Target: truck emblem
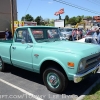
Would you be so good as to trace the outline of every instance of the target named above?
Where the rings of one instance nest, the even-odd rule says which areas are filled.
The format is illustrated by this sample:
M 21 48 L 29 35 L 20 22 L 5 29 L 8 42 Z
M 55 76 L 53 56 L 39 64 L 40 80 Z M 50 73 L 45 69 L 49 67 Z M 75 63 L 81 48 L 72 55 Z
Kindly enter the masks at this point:
M 38 54 L 34 54 L 35 58 L 36 57 L 40 56 Z

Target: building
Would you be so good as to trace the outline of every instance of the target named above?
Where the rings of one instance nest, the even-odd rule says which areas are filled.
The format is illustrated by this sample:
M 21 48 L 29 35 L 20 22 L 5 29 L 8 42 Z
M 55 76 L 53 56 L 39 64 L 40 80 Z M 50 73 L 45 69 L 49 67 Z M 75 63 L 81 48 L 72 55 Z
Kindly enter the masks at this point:
M 0 31 L 5 31 L 5 30 L 7 27 L 10 31 L 11 29 L 11 9 L 10 0 L 0 0 Z M 13 8 L 14 20 L 17 20 L 17 0 L 13 0 Z
M 93 25 L 96 26 L 100 27 L 100 16 L 93 16 Z
M 91 23 L 92 19 L 83 18 L 83 20 L 85 23 L 85 24 L 89 26 L 90 25 L 91 27 Z

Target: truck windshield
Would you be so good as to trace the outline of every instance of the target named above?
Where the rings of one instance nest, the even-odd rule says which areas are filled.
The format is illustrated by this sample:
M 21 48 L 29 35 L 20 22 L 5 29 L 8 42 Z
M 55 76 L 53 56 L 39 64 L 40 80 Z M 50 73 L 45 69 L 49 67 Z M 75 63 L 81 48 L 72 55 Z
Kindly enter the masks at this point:
M 60 32 L 58 28 L 51 28 L 49 29 L 31 29 L 32 34 L 36 41 L 37 42 L 39 43 L 44 42 L 49 42 L 60 41 Z

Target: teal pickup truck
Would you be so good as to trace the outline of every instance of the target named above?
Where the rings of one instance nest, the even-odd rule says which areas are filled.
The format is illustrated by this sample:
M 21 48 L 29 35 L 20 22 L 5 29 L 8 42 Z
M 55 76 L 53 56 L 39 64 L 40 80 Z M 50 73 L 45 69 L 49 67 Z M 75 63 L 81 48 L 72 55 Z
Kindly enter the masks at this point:
M 100 58 L 100 48 L 98 45 L 82 43 L 69 41 L 60 39 L 61 35 L 60 34 L 59 28 L 47 26 L 23 26 L 25 27 L 21 27 L 17 28 L 14 34 L 13 40 L 0 40 L 0 70 L 3 71 L 6 69 L 5 63 L 10 64 L 17 67 L 34 72 L 39 73 L 43 76 L 43 80 L 45 85 L 46 85 L 47 89 L 53 92 L 57 93 L 61 93 L 65 90 L 68 85 L 69 80 L 70 81 L 75 81 L 73 82 L 77 83 L 81 81 L 88 76 L 97 72 L 99 68 Z

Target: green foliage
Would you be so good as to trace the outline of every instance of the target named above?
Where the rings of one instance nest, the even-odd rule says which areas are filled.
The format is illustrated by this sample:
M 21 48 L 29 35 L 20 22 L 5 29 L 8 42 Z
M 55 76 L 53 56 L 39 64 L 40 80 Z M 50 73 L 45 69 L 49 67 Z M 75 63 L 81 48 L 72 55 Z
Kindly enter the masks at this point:
M 87 20 L 92 20 L 92 17 L 90 16 L 86 16 Z
M 91 91 L 88 95 L 87 94 L 83 100 L 100 100 L 100 83 L 96 85 Z
M 34 19 L 31 15 L 27 14 L 24 18 L 24 15 L 21 19 L 22 21 L 26 20 L 24 21 L 33 21 L 37 22 L 37 25 L 45 25 L 54 26 L 54 19 L 51 19 L 51 20 L 48 18 L 44 19 L 40 16 L 38 16 Z M 85 15 L 80 16 L 76 16 L 69 18 L 69 17 L 67 14 L 65 17 L 65 24 L 67 25 L 68 24 L 75 25 L 80 22 L 82 22 L 83 19 L 92 20 L 92 17 L 90 16 L 83 16 Z
M 37 25 L 41 25 L 45 24 L 42 17 L 41 16 L 37 16 L 35 20 L 36 23 L 37 21 Z
M 75 25 L 83 20 L 84 18 L 88 20 L 91 20 L 93 18 L 91 16 L 87 16 L 81 15 L 83 16 L 78 16 L 74 17 L 76 16 L 69 18 L 69 16 L 67 14 L 65 17 L 65 24 L 68 24 Z
M 25 19 L 25 17 L 23 17 L 22 16 L 21 21 L 24 21 Z
M 69 21 L 69 16 L 67 14 L 65 17 L 66 22 L 67 21 Z
M 77 21 L 76 17 L 73 17 L 69 19 L 68 24 L 74 25 L 78 22 Z
M 21 21 L 34 21 L 34 18 L 29 14 L 28 14 L 24 17 L 22 17 Z
M 65 17 L 65 24 L 68 24 L 69 18 L 69 16 L 67 14 Z

